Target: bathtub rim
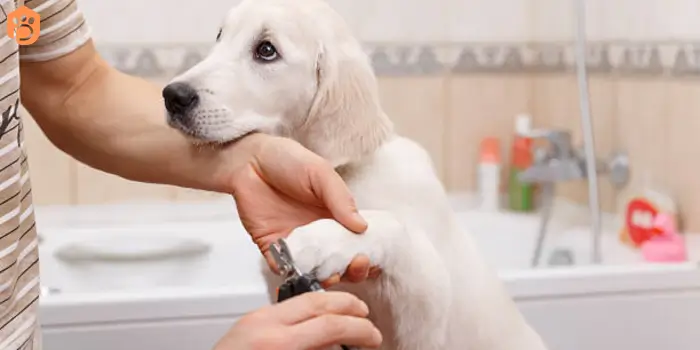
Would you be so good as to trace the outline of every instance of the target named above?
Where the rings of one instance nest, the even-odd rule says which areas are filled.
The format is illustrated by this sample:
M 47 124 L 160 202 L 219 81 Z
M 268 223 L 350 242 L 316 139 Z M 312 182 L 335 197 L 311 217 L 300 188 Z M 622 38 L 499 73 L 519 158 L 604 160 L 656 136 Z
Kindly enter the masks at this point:
M 536 300 L 550 298 L 589 297 L 596 295 L 610 295 L 639 294 L 669 291 L 684 291 L 695 290 L 700 291 L 700 263 L 693 261 L 679 263 L 657 264 L 646 263 L 617 265 L 591 265 L 498 271 L 497 273 L 507 286 L 508 290 L 516 300 Z
M 269 304 L 266 288 L 262 287 L 224 287 L 196 288 L 192 287 L 152 289 L 147 291 L 130 291 L 87 293 L 72 293 L 42 296 L 39 301 L 41 323 L 43 327 L 54 327 L 83 325 L 88 326 L 99 324 L 117 324 L 125 322 L 159 322 L 171 320 L 193 320 L 207 318 L 239 317 L 253 310 Z
M 52 327 L 103 324 L 117 324 L 121 322 L 156 322 L 176 319 L 180 320 L 210 318 L 235 318 L 268 304 L 267 291 L 264 285 L 199 288 L 190 287 L 153 289 L 146 291 L 128 291 L 92 293 L 72 293 L 43 296 L 40 300 L 42 325 Z M 696 262 L 666 265 L 582 266 L 571 268 L 558 268 L 537 270 L 505 271 L 498 273 L 507 291 L 516 302 L 525 302 L 571 298 L 593 298 L 614 295 L 627 296 L 685 291 L 700 292 L 700 267 Z

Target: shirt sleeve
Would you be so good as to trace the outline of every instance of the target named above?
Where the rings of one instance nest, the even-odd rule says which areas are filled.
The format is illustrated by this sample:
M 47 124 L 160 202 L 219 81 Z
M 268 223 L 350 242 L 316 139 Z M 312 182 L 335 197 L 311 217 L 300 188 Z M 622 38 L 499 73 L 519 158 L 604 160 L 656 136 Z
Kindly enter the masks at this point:
M 72 52 L 86 43 L 90 38 L 90 29 L 78 7 L 77 0 L 25 0 L 24 5 L 40 14 L 40 35 L 38 40 L 33 44 L 20 47 L 20 60 L 31 61 L 44 61 L 54 59 Z

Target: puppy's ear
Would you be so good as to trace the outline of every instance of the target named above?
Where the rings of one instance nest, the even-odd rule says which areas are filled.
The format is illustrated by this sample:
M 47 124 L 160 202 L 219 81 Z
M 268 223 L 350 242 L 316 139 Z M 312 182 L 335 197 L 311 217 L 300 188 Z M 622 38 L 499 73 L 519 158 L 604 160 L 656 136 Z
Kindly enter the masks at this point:
M 332 51 L 321 45 L 318 53 L 316 65 L 317 83 L 317 90 L 304 127 L 307 147 L 332 163 L 336 167 L 359 159 L 379 147 L 392 131 L 393 127 L 380 105 L 376 79 L 366 55 L 359 49 L 337 47 Z

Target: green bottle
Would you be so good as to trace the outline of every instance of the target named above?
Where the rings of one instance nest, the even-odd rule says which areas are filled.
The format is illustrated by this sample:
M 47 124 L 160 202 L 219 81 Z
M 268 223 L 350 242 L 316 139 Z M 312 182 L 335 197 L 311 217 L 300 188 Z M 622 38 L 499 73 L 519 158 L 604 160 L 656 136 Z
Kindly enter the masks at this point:
M 509 208 L 514 211 L 524 212 L 533 211 L 533 185 L 519 181 L 518 177 L 522 170 L 512 166 L 509 176 Z
M 533 196 L 534 188 L 533 184 L 521 182 L 519 179 L 520 174 L 531 166 L 533 162 L 532 149 L 532 139 L 524 136 L 528 132 L 529 126 L 529 116 L 522 115 L 517 118 L 516 125 L 517 132 L 513 142 L 509 175 L 508 191 L 509 197 L 509 208 L 514 211 L 525 212 L 532 211 L 534 206 Z

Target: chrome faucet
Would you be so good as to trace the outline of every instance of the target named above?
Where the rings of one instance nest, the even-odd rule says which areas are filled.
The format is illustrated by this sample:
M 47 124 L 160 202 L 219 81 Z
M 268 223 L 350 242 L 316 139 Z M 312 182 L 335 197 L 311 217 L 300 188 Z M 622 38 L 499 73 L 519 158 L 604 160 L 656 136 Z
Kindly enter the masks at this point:
M 519 176 L 519 180 L 526 183 L 540 184 L 542 186 L 541 199 L 542 216 L 538 238 L 536 243 L 531 262 L 533 267 L 538 266 L 549 220 L 551 216 L 551 209 L 555 193 L 555 187 L 557 183 L 588 179 L 589 176 L 583 151 L 574 148 L 570 131 L 558 129 L 533 131 L 522 136 L 537 139 L 543 139 L 548 141 L 548 147 L 536 148 L 533 165 L 522 172 Z M 623 186 L 629 181 L 629 165 L 627 156 L 622 153 L 614 153 L 607 161 L 596 159 L 597 174 L 607 174 L 613 185 L 618 188 Z M 593 249 L 600 249 L 597 243 Z M 599 256 L 599 252 L 594 252 L 594 256 Z
M 574 148 L 570 131 L 553 129 L 530 132 L 524 136 L 536 139 L 546 139 L 550 146 L 546 148 L 538 148 L 534 150 L 535 155 L 533 165 L 521 173 L 519 177 L 520 181 L 528 183 L 554 183 L 585 179 L 589 177 L 583 152 Z M 623 187 L 629 179 L 629 168 L 627 155 L 620 153 L 615 153 L 606 161 L 597 159 L 597 174 L 607 174 L 615 187 Z
M 550 147 L 546 148 L 539 148 L 535 149 L 535 158 L 532 166 L 521 173 L 519 178 L 521 182 L 532 183 L 551 183 L 581 179 L 586 177 L 585 160 L 577 154 L 573 148 L 571 135 L 568 131 L 562 130 L 543 130 L 541 131 L 536 131 L 524 136 L 534 139 L 547 139 Z

